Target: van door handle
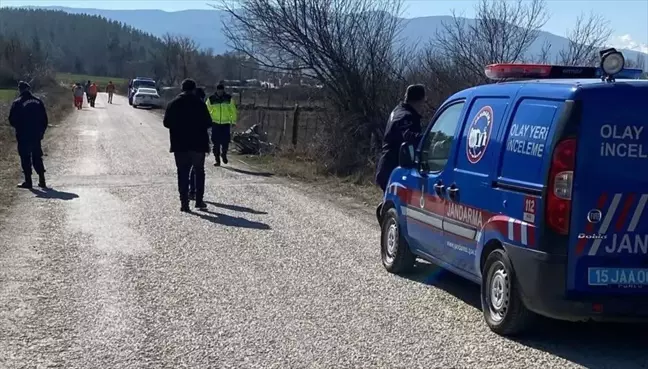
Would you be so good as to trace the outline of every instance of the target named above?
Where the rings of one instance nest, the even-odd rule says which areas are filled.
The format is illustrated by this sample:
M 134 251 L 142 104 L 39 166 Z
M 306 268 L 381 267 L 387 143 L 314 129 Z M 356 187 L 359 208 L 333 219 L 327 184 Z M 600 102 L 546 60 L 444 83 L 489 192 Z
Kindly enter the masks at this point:
M 459 193 L 459 189 L 453 184 L 452 186 L 447 189 L 449 197 L 453 200 L 457 200 L 455 199 L 457 198 Z
M 434 188 L 437 195 L 441 195 L 444 191 L 445 190 L 445 186 L 443 184 L 437 183 L 435 185 L 434 183 Z

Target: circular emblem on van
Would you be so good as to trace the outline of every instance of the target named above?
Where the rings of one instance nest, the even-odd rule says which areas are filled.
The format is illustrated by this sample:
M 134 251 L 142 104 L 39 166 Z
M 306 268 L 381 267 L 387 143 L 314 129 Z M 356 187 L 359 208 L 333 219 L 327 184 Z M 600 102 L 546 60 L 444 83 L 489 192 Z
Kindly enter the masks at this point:
M 598 223 L 601 221 L 602 217 L 602 213 L 600 210 L 596 209 L 593 209 L 589 211 L 587 217 L 588 222 L 593 223 Z
M 479 110 L 473 119 L 468 129 L 467 134 L 468 141 L 466 147 L 466 151 L 467 157 L 470 163 L 475 164 L 481 160 L 485 153 L 490 140 L 493 122 L 493 109 L 489 106 L 485 106 Z

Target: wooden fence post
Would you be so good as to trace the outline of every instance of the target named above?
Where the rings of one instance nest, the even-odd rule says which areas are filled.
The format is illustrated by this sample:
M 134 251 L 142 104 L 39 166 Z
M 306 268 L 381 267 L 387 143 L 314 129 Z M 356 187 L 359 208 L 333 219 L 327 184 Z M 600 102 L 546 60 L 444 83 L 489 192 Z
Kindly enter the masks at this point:
M 280 147 L 281 147 L 281 145 L 286 133 L 286 129 L 288 117 L 288 112 L 286 111 L 284 111 L 284 115 L 283 124 L 280 135 L 279 141 L 277 146 Z
M 292 143 L 293 147 L 296 147 L 298 140 L 299 115 L 299 105 L 300 104 L 296 103 L 293 115 L 292 137 Z

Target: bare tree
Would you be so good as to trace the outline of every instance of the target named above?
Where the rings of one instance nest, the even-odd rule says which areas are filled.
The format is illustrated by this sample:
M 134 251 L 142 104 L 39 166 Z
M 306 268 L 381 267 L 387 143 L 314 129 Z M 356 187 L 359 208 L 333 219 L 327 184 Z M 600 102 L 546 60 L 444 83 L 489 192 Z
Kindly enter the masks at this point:
M 190 76 L 190 69 L 191 71 L 193 66 L 192 64 L 198 51 L 197 43 L 192 39 L 188 37 L 184 36 L 176 36 L 175 41 L 177 45 L 178 49 L 178 61 L 181 73 L 182 79 L 189 78 Z
M 558 59 L 558 63 L 569 66 L 593 66 L 598 63 L 599 58 L 598 51 L 604 47 L 612 32 L 608 21 L 601 15 L 590 13 L 589 16 L 582 14 L 577 18 L 575 26 L 568 34 L 569 45 L 566 49 L 559 52 Z
M 481 0 L 476 7 L 476 17 L 474 21 L 463 18 L 454 13 L 452 21 L 444 23 L 443 28 L 437 35 L 436 40 L 430 45 L 433 50 L 430 54 L 447 61 L 451 61 L 455 70 L 460 70 L 463 75 L 465 85 L 473 85 L 486 82 L 483 70 L 485 66 L 492 63 L 515 62 L 525 61 L 531 57 L 527 53 L 531 45 L 537 40 L 540 30 L 545 24 L 547 20 L 546 4 L 545 0 L 518 0 L 514 2 L 503 0 Z M 439 64 L 433 60 L 427 60 L 435 64 Z
M 648 67 L 646 63 L 646 58 L 644 54 L 638 53 L 635 59 L 626 59 L 625 63 L 625 67 L 628 68 L 633 68 L 644 69 L 644 70 Z
M 160 59 L 164 61 L 164 73 L 168 84 L 172 85 L 179 81 L 178 80 L 179 61 L 178 56 L 180 52 L 180 46 L 177 41 L 175 36 L 167 32 L 162 38 L 163 44 L 160 50 Z
M 549 64 L 551 61 L 551 51 L 552 47 L 551 43 L 547 40 L 545 40 L 542 45 L 541 49 L 538 55 L 534 58 L 534 62 L 536 62 L 542 64 Z
M 54 72 L 42 53 L 38 50 L 30 48 L 26 43 L 20 41 L 20 39 L 15 35 L 6 39 L 0 36 L 0 84 L 10 84 L 12 85 L 20 80 L 28 81 L 35 88 L 55 82 L 54 77 Z
M 300 72 L 303 77 L 314 79 L 324 85 L 329 94 L 331 107 L 345 118 L 339 125 L 329 124 L 331 144 L 327 153 L 334 158 L 335 172 L 348 172 L 365 163 L 371 152 L 370 137 L 379 135 L 395 99 L 393 84 L 402 83 L 407 59 L 393 44 L 402 26 L 399 16 L 403 0 L 239 0 L 233 2 L 223 1 L 222 7 L 232 18 L 224 22 L 224 31 L 230 41 L 230 46 L 254 60 L 258 65 L 275 71 Z

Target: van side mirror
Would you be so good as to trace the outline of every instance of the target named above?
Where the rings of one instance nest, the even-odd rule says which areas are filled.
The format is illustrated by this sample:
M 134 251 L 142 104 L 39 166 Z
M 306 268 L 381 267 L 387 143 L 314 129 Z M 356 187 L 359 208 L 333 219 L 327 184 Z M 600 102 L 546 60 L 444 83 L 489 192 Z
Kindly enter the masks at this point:
M 412 144 L 406 143 L 402 143 L 400 147 L 399 154 L 399 166 L 405 169 L 411 169 L 415 167 L 414 156 L 414 148 Z

